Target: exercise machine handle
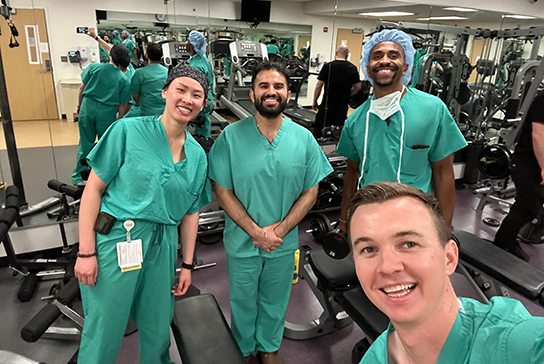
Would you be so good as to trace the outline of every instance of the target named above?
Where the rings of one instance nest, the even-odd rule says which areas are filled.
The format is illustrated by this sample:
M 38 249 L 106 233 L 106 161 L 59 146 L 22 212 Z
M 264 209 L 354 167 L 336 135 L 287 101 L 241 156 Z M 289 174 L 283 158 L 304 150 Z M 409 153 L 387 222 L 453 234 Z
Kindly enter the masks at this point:
M 76 186 L 67 185 L 67 184 L 54 179 L 52 179 L 48 181 L 48 187 L 53 190 L 56 191 L 63 193 L 71 197 L 76 200 L 80 199 L 82 195 L 83 191 L 83 189 Z

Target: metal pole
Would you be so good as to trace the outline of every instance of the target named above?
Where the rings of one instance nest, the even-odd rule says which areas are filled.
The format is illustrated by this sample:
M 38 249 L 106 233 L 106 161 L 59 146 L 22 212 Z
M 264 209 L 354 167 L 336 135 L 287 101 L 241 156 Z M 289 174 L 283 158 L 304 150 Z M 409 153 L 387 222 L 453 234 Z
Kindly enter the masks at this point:
M 8 98 L 1 52 L 0 50 L 0 109 L 5 138 L 13 183 L 19 190 L 19 196 L 21 205 L 27 205 L 23 184 L 20 166 L 16 144 L 10 110 Z

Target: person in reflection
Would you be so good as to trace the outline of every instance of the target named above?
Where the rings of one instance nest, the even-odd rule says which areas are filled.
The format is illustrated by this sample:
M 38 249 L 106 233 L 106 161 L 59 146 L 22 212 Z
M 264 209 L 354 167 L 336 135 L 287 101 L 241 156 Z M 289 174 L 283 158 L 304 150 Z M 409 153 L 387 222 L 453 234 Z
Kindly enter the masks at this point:
M 79 90 L 78 122 L 79 132 L 79 142 L 75 168 L 72 174 L 72 183 L 77 184 L 83 182 L 82 172 L 90 170 L 88 166 L 84 166 L 82 162 L 87 156 L 93 147 L 97 136 L 99 140 L 106 130 L 116 119 L 118 113 L 120 119 L 130 110 L 130 84 L 125 74 L 130 61 L 127 48 L 121 44 L 115 44 L 110 51 L 112 63 L 91 63 L 81 74 L 82 83 Z M 94 33 L 96 39 L 105 42 Z
M 382 182 L 361 187 L 351 201 L 348 214 L 349 233 L 357 275 L 363 289 L 369 300 L 391 320 L 386 331 L 376 339 L 362 359 L 360 364 L 387 364 L 391 363 L 446 364 L 544 363 L 544 318 L 531 316 L 519 301 L 504 297 L 493 297 L 488 305 L 475 300 L 456 296 L 449 278 L 456 268 L 458 261 L 458 247 L 450 237 L 450 226 L 446 224 L 435 197 L 410 186 L 394 182 Z
M 179 66 L 172 70 L 163 88 L 162 95 L 167 102 L 162 115 L 120 119 L 110 127 L 87 157 L 92 170 L 81 201 L 79 224 L 79 250 L 74 273 L 79 281 L 85 318 L 78 359 L 79 364 L 114 364 L 130 314 L 138 326 L 139 340 L 139 359 L 142 364 L 173 364 L 169 357 L 170 329 L 174 307 L 174 296 L 184 295 L 190 285 L 193 256 L 198 227 L 200 208 L 211 200 L 211 190 L 207 174 L 207 160 L 204 150 L 185 129 L 205 105 L 208 85 L 205 74 L 188 66 Z M 178 238 L 178 227 L 180 223 L 183 257 L 179 281 L 175 284 Z M 135 260 L 123 252 L 130 249 L 134 251 Z M 110 231 L 104 229 L 107 220 L 112 222 Z
M 284 117 L 283 112 L 290 97 L 288 69 L 279 63 L 262 62 L 253 69 L 250 97 L 257 110 L 257 114 L 234 123 L 226 127 L 217 139 L 209 153 L 210 177 L 215 183 L 215 192 L 219 203 L 226 213 L 225 222 L 224 241 L 230 286 L 230 304 L 233 334 L 243 354 L 248 358 L 252 352 L 259 351 L 259 356 L 264 364 L 282 364 L 283 360 L 278 352 L 281 343 L 293 276 L 294 254 L 298 246 L 298 232 L 296 227 L 314 204 L 317 196 L 319 181 L 332 172 L 332 168 L 320 147 L 308 130 Z
M 189 34 L 186 45 L 187 50 L 192 57 L 187 61 L 189 65 L 201 71 L 207 76 L 209 84 L 208 95 L 208 105 L 203 109 L 199 115 L 199 118 L 204 120 L 203 126 L 195 125 L 195 130 L 197 135 L 205 137 L 211 137 L 211 122 L 210 118 L 213 107 L 213 102 L 215 97 L 214 86 L 215 78 L 213 68 L 210 62 L 206 56 L 206 39 L 202 33 L 193 30 Z
M 165 102 L 161 94 L 162 87 L 168 76 L 168 69 L 160 64 L 163 53 L 162 48 L 159 44 L 151 42 L 147 44 L 146 55 L 148 62 L 147 66 L 137 69 L 131 81 L 131 88 L 133 100 L 139 105 L 139 116 L 158 115 L 164 110 Z

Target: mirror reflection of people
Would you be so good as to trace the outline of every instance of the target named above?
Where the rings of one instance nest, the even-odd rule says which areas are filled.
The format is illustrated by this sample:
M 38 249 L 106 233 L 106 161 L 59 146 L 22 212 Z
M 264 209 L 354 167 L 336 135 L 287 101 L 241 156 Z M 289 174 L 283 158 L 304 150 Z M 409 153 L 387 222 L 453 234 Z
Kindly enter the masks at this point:
M 105 63 L 110 63 L 109 50 L 104 49 L 99 43 L 99 52 L 100 62 Z M 100 34 L 100 38 L 109 45 L 111 45 L 110 42 L 109 37 L 108 37 L 106 32 L 101 30 Z
M 123 42 L 123 39 L 121 39 L 120 35 L 118 30 L 113 30 L 112 33 L 113 37 L 112 42 L 113 45 L 118 44 Z
M 199 117 L 204 118 L 204 126 L 195 125 L 195 130 L 197 135 L 205 137 L 211 137 L 211 121 L 210 119 L 213 108 L 213 103 L 215 96 L 213 89 L 214 87 L 215 77 L 212 65 L 206 56 L 206 39 L 202 33 L 193 30 L 189 34 L 186 44 L 186 49 L 192 57 L 188 60 L 188 64 L 204 73 L 207 77 L 209 82 L 208 99 L 208 104 L 199 115 Z
M 74 275 L 79 279 L 85 318 L 78 358 L 79 364 L 114 364 L 130 314 L 138 327 L 140 363 L 169 364 L 170 330 L 174 307 L 174 296 L 184 295 L 191 283 L 191 272 L 199 219 L 199 209 L 211 200 L 210 184 L 207 178 L 207 158 L 203 149 L 185 129 L 205 105 L 208 86 L 206 76 L 199 71 L 187 66 L 178 66 L 171 71 L 162 91 L 166 104 L 162 115 L 121 119 L 111 126 L 89 155 L 88 160 L 92 170 L 81 201 L 79 220 L 79 249 Z M 128 259 L 117 245 L 127 240 L 141 256 L 133 265 L 120 267 L 120 262 Z M 99 233 L 93 229 L 98 217 L 105 213 L 115 219 L 111 231 Z M 179 282 L 175 281 L 178 239 L 178 227 L 180 223 L 183 257 Z
M 122 44 L 126 46 L 129 51 L 130 59 L 131 64 L 136 64 L 138 59 L 137 51 L 135 43 L 132 41 L 130 33 L 126 30 L 123 30 L 121 34 Z
M 367 80 L 374 85 L 374 96 L 359 107 L 347 118 L 337 148 L 338 153 L 348 158 L 348 166 L 344 177 L 342 206 L 339 228 L 344 230 L 348 204 L 357 189 L 368 184 L 384 181 L 394 181 L 408 184 L 428 193 L 433 192 L 440 202 L 442 211 L 447 223 L 451 226 L 455 203 L 455 181 L 453 167 L 453 153 L 468 145 L 446 106 L 439 98 L 412 88 L 406 88 L 410 81 L 413 64 L 414 50 L 411 37 L 407 34 L 395 29 L 387 29 L 373 34 L 372 39 L 364 44 L 361 66 Z
M 272 39 L 268 45 L 266 46 L 268 55 L 273 54 L 279 54 L 280 52 L 278 45 L 278 43 L 276 39 Z
M 91 63 L 81 74 L 82 83 L 79 90 L 78 122 L 79 136 L 78 152 L 76 159 L 76 166 L 72 174 L 72 183 L 77 184 L 83 182 L 82 172 L 90 168 L 81 164 L 81 160 L 86 157 L 94 145 L 96 138 L 100 139 L 106 130 L 116 119 L 118 114 L 121 119 L 130 109 L 130 84 L 124 73 L 129 65 L 130 60 L 127 48 L 120 44 L 111 47 L 110 54 L 113 63 Z M 100 41 L 105 42 L 97 37 Z
M 139 105 L 139 116 L 158 115 L 164 110 L 165 102 L 161 94 L 162 87 L 168 76 L 168 69 L 160 64 L 163 54 L 161 45 L 153 42 L 147 44 L 145 57 L 148 61 L 148 65 L 144 67 L 137 69 L 131 81 L 131 88 L 133 100 Z
M 332 172 L 332 168 L 322 150 L 308 130 L 284 117 L 283 112 L 290 97 L 289 84 L 289 72 L 283 64 L 263 61 L 253 69 L 250 97 L 256 108 L 257 114 L 227 126 L 216 140 L 209 154 L 210 166 L 210 178 L 215 181 L 215 192 L 219 203 L 226 213 L 224 236 L 230 291 L 229 297 L 233 334 L 246 360 L 256 350 L 263 364 L 283 364 L 279 350 L 283 335 L 286 311 L 292 284 L 294 260 L 294 254 L 298 246 L 297 225 L 315 203 L 319 181 Z
M 461 364 L 468 363 L 490 364 L 523 363 L 544 363 L 544 318 L 532 316 L 519 301 L 504 297 L 493 297 L 488 305 L 475 300 L 456 296 L 449 277 L 455 270 L 458 263 L 458 247 L 450 237 L 450 225 L 446 224 L 436 198 L 413 187 L 395 182 L 383 182 L 364 186 L 360 188 L 351 201 L 348 214 L 349 230 L 357 276 L 366 295 L 375 306 L 388 316 L 390 323 L 386 331 L 377 338 L 361 360 L 361 364 L 416 363 L 420 364 L 449 363 Z
M 98 42 L 100 47 L 106 51 L 111 53 L 112 46 L 103 39 L 97 36 L 96 31 L 92 26 L 88 30 L 87 34 Z M 134 117 L 139 115 L 139 106 L 137 102 L 133 99 L 131 94 L 131 98 L 129 108 L 124 114 L 119 114 L 117 118 L 128 117 Z M 127 67 L 121 69 L 130 84 L 135 73 L 135 69 L 132 63 L 129 63 Z M 122 43 L 117 43 L 124 45 Z M 129 50 L 129 55 L 131 54 Z
M 494 244 L 510 252 L 521 259 L 528 261 L 530 257 L 521 247 L 517 239 L 517 235 L 522 227 L 536 217 L 543 207 L 544 201 L 544 94 L 539 94 L 532 102 L 521 130 L 512 158 L 511 176 L 516 188 L 516 195 L 514 203 L 510 208 L 509 212 L 502 222 L 494 238 Z

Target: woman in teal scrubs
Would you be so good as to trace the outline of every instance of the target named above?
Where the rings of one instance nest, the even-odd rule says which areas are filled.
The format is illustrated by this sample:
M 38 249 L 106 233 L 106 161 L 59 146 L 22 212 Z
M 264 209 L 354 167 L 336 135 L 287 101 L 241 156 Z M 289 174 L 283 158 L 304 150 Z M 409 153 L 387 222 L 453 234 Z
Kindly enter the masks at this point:
M 96 138 L 100 139 L 106 130 L 116 119 L 118 112 L 120 118 L 126 114 L 130 106 L 130 83 L 124 74 L 129 63 L 128 53 L 126 47 L 119 45 L 115 45 L 110 52 L 113 64 L 109 63 L 92 63 L 81 73 L 82 84 L 80 88 L 80 101 L 78 125 L 79 129 L 79 142 L 75 168 L 72 174 L 72 182 L 76 184 L 83 181 L 81 173 L 89 168 L 81 164 L 81 160 L 87 157 L 95 142 Z M 104 45 L 104 41 L 97 37 Z
M 179 66 L 172 70 L 161 92 L 167 103 L 162 115 L 119 120 L 109 128 L 87 158 L 92 169 L 81 203 L 79 224 L 80 246 L 74 273 L 80 282 L 85 319 L 78 360 L 80 364 L 96 363 L 105 364 L 114 363 L 130 315 L 138 325 L 140 363 L 172 363 L 169 358 L 170 328 L 174 306 L 174 295 L 184 295 L 191 282 L 191 272 L 200 208 L 212 199 L 207 175 L 207 158 L 202 148 L 185 129 L 188 123 L 194 119 L 206 103 L 207 83 L 205 75 L 189 66 Z M 179 283 L 175 283 L 178 238 L 177 227 L 180 222 L 183 245 L 183 260 Z M 110 232 L 94 233 L 104 216 L 111 216 L 115 220 Z M 122 249 L 135 251 L 134 258 L 123 253 Z
M 206 55 L 206 41 L 204 36 L 202 33 L 195 31 L 190 31 L 186 44 L 187 50 L 192 57 L 187 61 L 190 66 L 199 70 L 204 73 L 207 77 L 209 85 L 208 94 L 208 104 L 199 115 L 204 118 L 204 126 L 195 126 L 196 135 L 207 137 L 211 137 L 211 124 L 210 115 L 212 111 L 215 94 L 213 91 L 214 83 L 214 71 Z

